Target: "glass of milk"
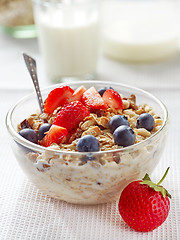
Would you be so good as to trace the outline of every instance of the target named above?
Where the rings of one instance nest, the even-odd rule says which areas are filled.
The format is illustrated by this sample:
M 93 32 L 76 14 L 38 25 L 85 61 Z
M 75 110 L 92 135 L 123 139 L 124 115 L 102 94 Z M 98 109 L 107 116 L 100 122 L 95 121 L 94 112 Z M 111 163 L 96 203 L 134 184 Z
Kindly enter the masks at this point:
M 37 26 L 39 43 L 40 48 L 43 58 L 48 79 L 54 82 L 58 82 L 76 79 L 94 79 L 99 51 L 99 9 L 98 0 L 34 0 L 34 9 L 35 21 Z
M 110 1 L 105 0 L 102 5 L 103 26 L 102 35 L 102 41 L 103 51 L 105 55 L 114 59 L 122 61 L 139 62 L 150 62 L 163 59 L 171 56 L 178 51 L 179 38 L 178 19 L 178 0 L 108 0 Z

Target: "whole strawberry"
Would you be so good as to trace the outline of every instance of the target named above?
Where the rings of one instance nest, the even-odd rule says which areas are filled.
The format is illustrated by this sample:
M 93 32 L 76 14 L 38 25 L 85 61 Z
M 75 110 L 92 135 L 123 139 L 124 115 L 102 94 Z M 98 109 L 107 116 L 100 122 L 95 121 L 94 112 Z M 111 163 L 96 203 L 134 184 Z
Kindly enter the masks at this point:
M 162 179 L 156 184 L 151 181 L 148 174 L 146 174 L 142 182 L 142 180 L 132 182 L 122 191 L 118 205 L 120 214 L 124 221 L 132 228 L 137 231 L 145 232 L 154 230 L 162 224 L 166 219 L 168 215 L 170 207 L 170 203 L 169 199 L 172 196 L 160 185 L 166 176 L 169 169 L 168 167 Z

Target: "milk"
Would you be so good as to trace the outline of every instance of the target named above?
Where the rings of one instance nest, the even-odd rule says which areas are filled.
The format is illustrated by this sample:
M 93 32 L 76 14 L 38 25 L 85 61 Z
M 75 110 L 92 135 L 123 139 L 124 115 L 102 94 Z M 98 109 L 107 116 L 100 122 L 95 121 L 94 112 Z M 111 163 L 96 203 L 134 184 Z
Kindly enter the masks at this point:
M 86 75 L 91 74 L 95 72 L 98 54 L 99 32 L 99 23 L 98 18 L 96 13 L 92 14 L 89 14 L 89 18 L 87 18 L 87 13 L 83 11 L 85 10 L 72 8 L 68 6 L 67 8 L 59 9 L 50 9 L 46 12 L 42 12 L 38 9 L 35 14 L 38 27 L 39 41 L 41 50 L 44 60 L 46 71 L 49 79 L 53 81 L 58 81 L 65 77 L 86 77 Z
M 128 2 L 120 1 L 121 2 L 113 1 L 105 3 L 103 7 L 104 21 L 103 37 L 102 41 L 104 54 L 115 59 L 119 60 L 140 62 L 147 61 L 152 61 L 164 58 L 171 55 L 176 52 L 177 52 L 179 39 L 179 32 L 176 23 L 174 5 L 167 1 L 149 1 L 126 1 Z

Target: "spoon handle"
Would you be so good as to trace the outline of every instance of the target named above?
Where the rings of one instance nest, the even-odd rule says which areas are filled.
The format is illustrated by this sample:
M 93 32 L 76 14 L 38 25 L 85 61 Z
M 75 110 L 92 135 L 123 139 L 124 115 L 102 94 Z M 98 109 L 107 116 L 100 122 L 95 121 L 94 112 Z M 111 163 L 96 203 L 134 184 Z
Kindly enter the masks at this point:
M 33 58 L 24 53 L 23 52 L 23 56 L 28 70 L 32 79 L 35 89 L 37 96 L 40 109 L 41 113 L 43 113 L 44 104 L 43 103 L 42 96 L 40 90 L 38 79 L 37 75 L 36 62 Z

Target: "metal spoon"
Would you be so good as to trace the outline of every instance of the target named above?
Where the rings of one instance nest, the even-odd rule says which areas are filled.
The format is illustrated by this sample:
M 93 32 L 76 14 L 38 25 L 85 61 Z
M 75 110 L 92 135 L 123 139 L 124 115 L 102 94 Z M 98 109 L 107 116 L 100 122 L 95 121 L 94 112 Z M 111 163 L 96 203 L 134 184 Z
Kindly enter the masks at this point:
M 32 79 L 35 89 L 37 96 L 40 109 L 41 113 L 43 113 L 43 110 L 44 106 L 41 93 L 40 89 L 37 75 L 36 62 L 33 58 L 24 53 L 23 52 L 23 56 L 28 70 Z

